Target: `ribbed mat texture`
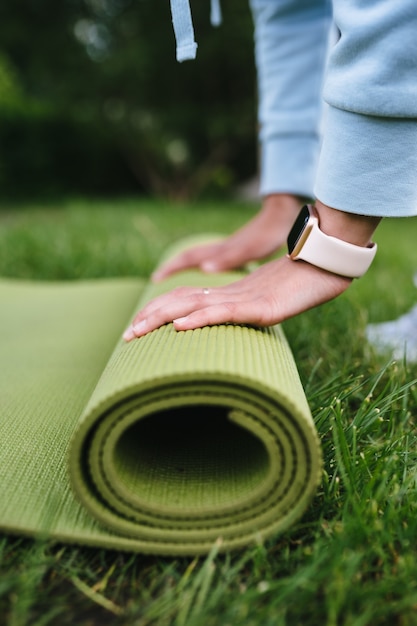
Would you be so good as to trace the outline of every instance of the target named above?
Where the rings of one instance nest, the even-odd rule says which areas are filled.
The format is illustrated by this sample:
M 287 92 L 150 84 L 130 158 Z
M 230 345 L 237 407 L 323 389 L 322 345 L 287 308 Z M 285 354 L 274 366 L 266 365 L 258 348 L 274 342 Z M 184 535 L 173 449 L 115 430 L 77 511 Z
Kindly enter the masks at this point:
M 127 279 L 102 280 L 67 283 L 34 283 L 3 279 L 0 284 L 0 527 L 6 532 L 129 551 L 170 555 L 206 554 L 220 537 L 222 550 L 240 548 L 284 530 L 300 518 L 315 493 L 321 474 L 320 444 L 290 348 L 279 325 L 266 330 L 231 324 L 178 333 L 170 324 L 126 345 L 120 338 L 135 311 L 152 296 L 178 285 L 221 285 L 241 276 L 236 273 L 207 276 L 195 271 L 180 274 L 157 286 Z

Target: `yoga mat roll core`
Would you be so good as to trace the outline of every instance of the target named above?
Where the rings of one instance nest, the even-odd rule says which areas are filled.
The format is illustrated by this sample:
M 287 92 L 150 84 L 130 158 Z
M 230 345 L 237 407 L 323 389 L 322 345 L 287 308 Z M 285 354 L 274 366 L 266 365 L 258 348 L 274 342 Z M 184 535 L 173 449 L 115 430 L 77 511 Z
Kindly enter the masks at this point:
M 293 357 L 280 326 L 264 329 L 238 325 L 224 325 L 177 333 L 171 323 L 127 345 L 119 338 L 136 310 L 155 295 L 179 285 L 217 286 L 242 277 L 239 272 L 208 276 L 192 270 L 155 285 L 123 279 L 44 284 L 0 280 L 1 369 L 0 374 L 0 526 L 3 531 L 109 548 L 168 555 L 206 554 L 220 537 L 222 550 L 240 548 L 288 529 L 304 512 L 316 490 L 321 474 L 320 444 Z M 196 243 L 187 241 L 180 248 Z M 178 252 L 178 245 L 167 254 Z

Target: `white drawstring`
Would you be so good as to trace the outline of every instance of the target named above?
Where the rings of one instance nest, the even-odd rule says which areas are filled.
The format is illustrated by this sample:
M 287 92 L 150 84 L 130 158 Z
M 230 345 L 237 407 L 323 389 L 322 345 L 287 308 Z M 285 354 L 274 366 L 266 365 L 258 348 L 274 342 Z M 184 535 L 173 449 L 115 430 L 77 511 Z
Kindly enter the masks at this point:
M 179 62 L 190 59 L 194 59 L 196 56 L 197 45 L 194 38 L 194 31 L 193 27 L 189 0 L 171 0 L 171 9 L 174 31 L 177 45 L 176 50 L 176 57 Z
M 170 0 L 171 4 L 171 11 L 174 30 L 176 41 L 176 55 L 177 61 L 182 62 L 182 61 L 196 58 L 197 44 L 195 41 L 193 25 L 189 0 Z M 211 7 L 210 18 L 212 26 L 217 26 L 221 24 L 222 19 L 220 3 L 220 0 L 211 0 Z
M 220 0 L 211 0 L 211 16 L 210 14 L 211 24 L 214 26 L 218 26 L 221 24 L 222 20 L 221 8 L 220 4 Z

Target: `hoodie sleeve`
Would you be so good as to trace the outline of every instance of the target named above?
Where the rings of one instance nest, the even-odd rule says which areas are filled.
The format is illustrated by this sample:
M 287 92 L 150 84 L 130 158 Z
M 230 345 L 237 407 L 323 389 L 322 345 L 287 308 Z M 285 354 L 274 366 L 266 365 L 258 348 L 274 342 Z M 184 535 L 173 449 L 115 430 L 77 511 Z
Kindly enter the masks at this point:
M 367 215 L 398 217 L 417 215 L 417 6 L 415 0 L 403 0 L 396 2 L 389 0 L 334 0 L 334 18 L 342 36 L 331 52 L 324 89 L 324 98 L 329 105 L 326 112 L 323 142 L 315 186 L 315 195 L 327 205 L 349 212 Z
M 255 27 L 255 53 L 258 81 L 258 113 L 261 154 L 261 174 L 260 191 L 264 195 L 276 192 L 284 192 L 312 198 L 319 150 L 322 110 L 322 93 L 324 69 L 328 52 L 329 34 L 332 23 L 330 0 L 250 0 Z
M 374 216 L 408 216 L 417 214 L 417 15 L 416 0 L 336 0 L 332 3 L 328 0 L 250 0 L 255 24 L 255 51 L 258 74 L 259 112 L 261 155 L 261 193 L 287 192 L 307 196 L 315 196 L 328 205 L 344 211 Z M 341 36 L 328 55 L 333 9 L 334 22 Z M 327 103 L 322 117 L 322 97 Z

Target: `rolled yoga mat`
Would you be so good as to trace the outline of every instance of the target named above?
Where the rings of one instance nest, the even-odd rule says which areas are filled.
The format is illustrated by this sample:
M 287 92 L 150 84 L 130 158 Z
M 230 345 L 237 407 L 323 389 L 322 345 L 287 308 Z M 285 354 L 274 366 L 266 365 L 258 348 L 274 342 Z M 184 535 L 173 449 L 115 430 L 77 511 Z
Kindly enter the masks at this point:
M 235 325 L 224 325 L 177 333 L 170 324 L 126 345 L 119 337 L 139 307 L 156 294 L 179 285 L 219 285 L 241 277 L 237 272 L 210 276 L 194 271 L 176 275 L 158 286 L 127 279 L 102 280 L 67 283 L 34 283 L 5 279 L 0 282 L 0 526 L 5 532 L 115 549 L 167 555 L 206 554 L 219 537 L 222 551 L 242 547 L 288 529 L 304 512 L 316 490 L 321 474 L 321 455 L 319 441 L 293 357 L 280 326 L 264 329 Z

